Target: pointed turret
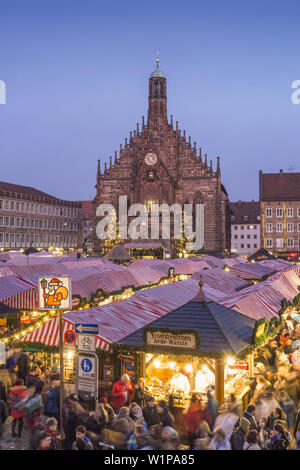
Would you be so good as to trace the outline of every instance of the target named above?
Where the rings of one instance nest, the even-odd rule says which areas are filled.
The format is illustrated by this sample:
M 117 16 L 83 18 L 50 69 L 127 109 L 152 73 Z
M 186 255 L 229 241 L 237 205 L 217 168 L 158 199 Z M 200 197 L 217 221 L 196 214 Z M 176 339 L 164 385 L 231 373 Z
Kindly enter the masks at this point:
M 101 179 L 101 164 L 100 159 L 98 159 L 97 171 L 97 175 L 98 179 L 100 177 Z
M 218 177 L 222 176 L 221 175 L 220 164 L 220 158 L 218 155 L 217 160 L 217 170 L 216 172 Z

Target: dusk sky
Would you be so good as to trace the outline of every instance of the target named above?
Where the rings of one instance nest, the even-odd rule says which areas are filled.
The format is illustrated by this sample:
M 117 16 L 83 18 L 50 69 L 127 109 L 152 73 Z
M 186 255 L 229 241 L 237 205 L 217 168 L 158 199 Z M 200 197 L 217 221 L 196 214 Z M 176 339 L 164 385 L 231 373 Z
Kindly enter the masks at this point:
M 0 106 L 0 139 L 1 171 L 0 180 L 34 187 L 61 198 L 79 200 L 93 198 L 95 194 L 97 159 L 101 158 L 102 166 L 120 145 L 147 112 L 148 79 L 155 66 L 155 52 L 160 51 L 160 67 L 167 77 L 168 111 L 185 131 L 208 155 L 215 167 L 217 155 L 221 157 L 222 180 L 232 201 L 258 199 L 258 171 L 277 172 L 282 167 L 286 172 L 292 165 L 295 171 L 300 171 L 299 144 L 300 106 L 291 102 L 291 83 L 300 78 L 300 1 L 277 2 L 269 1 L 187 1 L 168 0 L 160 1 L 44 0 L 0 0 L 0 79 L 5 81 L 7 89 L 7 103 Z

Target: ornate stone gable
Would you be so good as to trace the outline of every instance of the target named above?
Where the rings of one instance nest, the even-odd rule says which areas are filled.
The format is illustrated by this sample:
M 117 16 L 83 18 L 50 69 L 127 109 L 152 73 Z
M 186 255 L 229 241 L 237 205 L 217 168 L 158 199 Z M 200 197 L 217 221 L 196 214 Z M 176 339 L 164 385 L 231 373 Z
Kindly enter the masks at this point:
M 119 195 L 124 195 L 128 196 L 128 204 L 143 203 L 147 205 L 151 202 L 172 204 L 176 202 L 180 204 L 202 202 L 205 206 L 205 242 L 204 249 L 224 253 L 226 248 L 230 248 L 230 224 L 228 208 L 229 201 L 225 190 L 221 183 L 220 161 L 218 156 L 216 168 L 213 169 L 212 161 L 208 163 L 206 153 L 203 159 L 201 147 L 197 153 L 196 142 L 192 144 L 191 137 L 186 137 L 186 132 L 179 129 L 177 120 L 173 125 L 173 115 L 168 123 L 167 114 L 167 103 L 166 78 L 158 67 L 151 75 L 149 79 L 149 96 L 147 125 L 143 116 L 141 127 L 137 124 L 136 130 L 130 133 L 129 139 L 125 138 L 124 146 L 120 145 L 120 151 L 115 153 L 114 162 L 111 156 L 109 165 L 105 164 L 103 172 L 98 161 L 97 182 L 96 186 L 97 192 L 93 203 L 94 211 L 94 229 L 99 219 L 95 216 L 97 206 L 104 203 L 113 203 L 117 208 Z M 101 250 L 101 243 L 97 238 L 94 230 L 94 240 L 96 252 Z

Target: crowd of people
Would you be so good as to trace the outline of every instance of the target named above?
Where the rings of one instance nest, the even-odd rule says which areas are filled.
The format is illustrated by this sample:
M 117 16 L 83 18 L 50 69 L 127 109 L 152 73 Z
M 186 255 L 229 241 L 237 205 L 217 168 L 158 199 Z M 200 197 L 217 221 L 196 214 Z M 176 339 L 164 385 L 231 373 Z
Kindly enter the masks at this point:
M 220 407 L 215 398 L 213 389 L 208 387 L 206 395 L 192 394 L 189 406 L 182 412 L 180 424 L 171 400 L 167 403 L 163 400 L 156 402 L 147 389 L 142 378 L 135 385 L 125 373 L 113 386 L 111 394 L 104 393 L 93 412 L 87 410 L 73 392 L 64 399 L 62 410 L 62 423 L 60 421 L 60 379 L 57 367 L 49 368 L 43 361 L 34 360 L 34 356 L 14 348 L 7 352 L 6 364 L 0 365 L 0 439 L 6 419 L 11 416 L 11 439 L 20 439 L 25 426 L 30 432 L 30 448 L 38 450 L 100 450 L 104 449 L 131 450 L 285 450 L 300 448 L 300 327 L 290 316 L 281 323 L 278 333 L 261 348 L 256 349 L 254 360 L 255 367 L 253 377 L 249 378 L 249 403 L 245 411 L 241 403 L 232 393 Z M 63 424 L 64 436 L 59 435 Z

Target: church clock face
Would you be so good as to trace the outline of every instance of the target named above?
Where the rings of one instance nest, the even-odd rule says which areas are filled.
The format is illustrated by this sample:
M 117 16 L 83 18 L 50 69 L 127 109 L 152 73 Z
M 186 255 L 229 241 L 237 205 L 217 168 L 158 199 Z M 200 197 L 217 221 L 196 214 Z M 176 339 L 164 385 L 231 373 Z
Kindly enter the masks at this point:
M 149 152 L 151 153 L 149 153 L 145 156 L 144 160 L 146 164 L 152 166 L 150 165 L 155 165 L 157 161 L 157 157 L 155 153 Z

